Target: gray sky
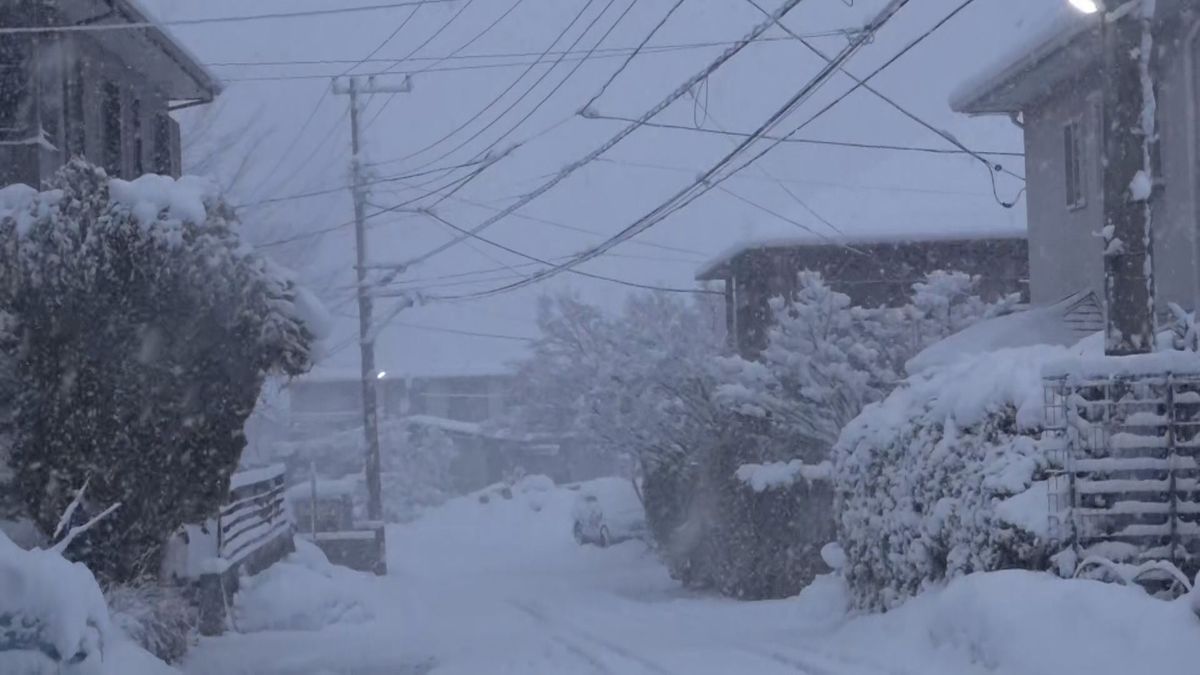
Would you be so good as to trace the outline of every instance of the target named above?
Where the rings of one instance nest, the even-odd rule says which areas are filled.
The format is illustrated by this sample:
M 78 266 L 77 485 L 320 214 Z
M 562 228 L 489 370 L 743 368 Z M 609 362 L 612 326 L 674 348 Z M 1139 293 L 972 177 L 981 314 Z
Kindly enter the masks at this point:
M 738 242 L 763 237 L 837 236 L 780 187 L 777 180 L 842 233 L 1012 229 L 1024 225 L 1024 202 L 1011 211 L 996 205 L 984 167 L 966 157 L 791 144 L 782 146 L 726 185 L 734 193 L 802 223 L 809 232 L 717 190 L 582 270 L 646 283 L 688 286 L 700 262 Z M 588 9 L 554 49 L 565 49 L 597 14 L 601 17 L 575 48 L 589 49 L 632 0 L 589 0 L 524 0 L 492 30 L 463 50 L 463 46 L 518 0 L 458 0 L 419 8 L 393 40 L 383 42 L 413 10 L 409 8 L 308 18 L 176 27 L 173 32 L 205 63 L 342 60 L 403 58 L 462 11 L 448 27 L 394 71 L 414 72 L 412 93 L 371 98 L 366 111 L 367 161 L 384 162 L 412 154 L 471 118 L 522 74 L 526 67 L 446 70 L 455 67 L 523 59 L 431 59 L 451 54 L 527 53 L 544 51 L 584 6 Z M 345 97 L 325 95 L 329 80 L 236 81 L 247 77 L 337 75 L 353 63 L 274 66 L 212 66 L 228 86 L 217 104 L 184 120 L 198 146 L 222 150 L 214 173 L 227 181 L 249 152 L 251 159 L 230 200 L 241 203 L 339 187 L 348 181 L 349 137 Z M 733 146 L 730 138 L 691 131 L 644 128 L 521 212 L 594 234 L 512 217 L 482 233 L 505 245 L 545 259 L 572 254 L 621 229 L 688 182 Z M 481 118 L 426 153 L 375 167 L 379 179 L 469 161 L 490 146 L 529 140 L 457 194 L 499 208 L 618 131 L 621 123 L 580 118 L 574 114 L 624 59 L 608 58 L 586 62 L 527 121 L 500 139 L 577 65 L 564 61 L 493 127 L 467 142 L 550 68 L 538 65 Z M 1020 132 L 1005 118 L 967 119 L 948 110 L 948 93 L 1060 12 L 1064 3 L 1041 0 L 979 0 L 873 82 L 880 90 L 976 149 L 1020 151 Z M 821 62 L 792 39 L 753 44 L 716 73 L 698 95 L 708 115 L 687 96 L 655 118 L 670 124 L 751 131 L 816 72 Z M 437 304 L 404 311 L 396 322 L 513 336 L 534 336 L 534 301 L 538 293 L 570 286 L 591 299 L 616 308 L 628 288 L 565 274 L 537 286 L 481 301 Z M 392 324 L 380 337 L 379 364 L 395 374 L 492 369 L 521 354 L 520 341 L 457 335 Z M 326 368 L 357 368 L 355 305 L 351 301 L 352 229 L 346 228 L 273 250 L 324 296 L 341 319 Z M 720 53 L 722 46 L 640 55 L 593 107 L 604 115 L 637 116 Z M 945 141 L 860 90 L 805 130 L 805 138 L 949 148 Z M 475 241 L 440 254 L 401 277 L 443 295 L 485 289 L 535 269 L 516 256 Z M 745 0 L 688 0 L 650 43 L 654 45 L 735 40 L 762 18 Z M 348 192 L 342 191 L 243 212 L 252 239 L 263 242 L 340 225 L 353 215 Z M 448 240 L 448 228 L 420 214 L 390 214 L 376 219 L 368 237 L 373 261 L 403 260 Z M 961 0 L 922 0 L 910 3 L 848 66 L 856 74 L 867 74 L 959 4 Z M 177 19 L 361 5 L 367 0 L 211 0 L 204 3 L 142 0 L 159 18 Z M 786 21 L 797 33 L 810 34 L 857 26 L 885 0 L 804 0 Z M 666 12 L 673 0 L 638 0 L 601 47 L 635 46 Z M 438 212 L 464 228 L 477 224 L 492 212 L 465 202 L 445 201 Z M 851 86 L 839 75 L 802 107 L 787 130 Z M 421 194 L 394 182 L 373 189 L 371 202 L 385 207 Z M 844 36 L 813 38 L 828 53 L 842 47 Z M 999 182 L 1000 196 L 1011 200 L 1021 185 L 1010 178 Z M 449 275 L 497 268 L 481 282 Z M 355 72 L 382 71 L 393 63 L 372 61 Z M 1023 175 L 1023 160 L 1008 157 L 1006 165 Z M 391 314 L 391 300 L 380 300 L 378 313 Z M 759 0 L 772 9 L 780 0 Z

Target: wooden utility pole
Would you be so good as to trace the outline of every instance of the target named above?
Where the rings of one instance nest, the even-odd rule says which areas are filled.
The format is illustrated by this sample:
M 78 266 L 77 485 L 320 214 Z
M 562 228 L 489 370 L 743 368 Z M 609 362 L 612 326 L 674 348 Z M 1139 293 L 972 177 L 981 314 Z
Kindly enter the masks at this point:
M 380 374 L 376 370 L 374 349 L 375 333 L 372 317 L 372 301 L 367 277 L 366 206 L 365 180 L 361 152 L 359 94 L 388 93 L 395 94 L 411 92 L 411 81 L 406 77 L 400 85 L 379 85 L 372 77 L 363 82 L 357 77 L 351 76 L 344 83 L 336 78 L 333 83 L 333 93 L 349 96 L 352 152 L 351 163 L 355 226 L 357 297 L 358 295 L 361 362 L 361 378 L 364 430 L 366 445 L 365 476 L 368 493 L 367 513 L 369 519 L 377 521 L 383 518 L 381 491 L 381 470 L 377 407 L 377 383 Z
M 1102 16 L 1104 109 L 1103 114 L 1103 189 L 1105 292 L 1107 309 L 1106 354 L 1117 356 L 1151 352 L 1154 348 L 1155 294 L 1153 260 L 1152 195 L 1155 179 L 1153 171 L 1156 137 L 1156 108 L 1153 66 L 1153 39 L 1154 3 L 1141 0 L 1128 0 Z

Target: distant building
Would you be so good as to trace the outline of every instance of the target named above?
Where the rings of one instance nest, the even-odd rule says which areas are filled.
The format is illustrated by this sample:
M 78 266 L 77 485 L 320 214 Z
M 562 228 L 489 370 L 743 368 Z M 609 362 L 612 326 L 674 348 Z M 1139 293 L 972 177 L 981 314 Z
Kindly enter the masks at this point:
M 956 111 L 977 115 L 1010 115 L 1024 130 L 1032 302 L 1046 306 L 1074 293 L 1091 291 L 1103 299 L 1103 152 L 1104 142 L 1099 15 L 1072 14 L 1069 20 L 1056 25 L 987 68 L 952 97 L 951 105 Z M 1162 181 L 1154 196 L 1153 251 L 1159 307 L 1173 301 L 1187 308 L 1200 307 L 1200 104 L 1200 12 L 1194 2 L 1158 0 L 1155 45 L 1158 88 L 1159 167 L 1154 173 Z
M 832 288 L 849 296 L 855 304 L 863 306 L 898 306 L 910 301 L 913 286 L 929 273 L 937 270 L 957 271 L 980 276 L 980 292 L 989 300 L 1015 292 L 1027 297 L 1028 247 L 1023 232 L 1008 232 L 984 234 L 895 235 L 883 237 L 859 237 L 840 240 L 780 240 L 736 246 L 707 264 L 695 276 L 700 281 L 725 281 L 726 321 L 733 345 L 742 356 L 753 357 L 765 347 L 771 314 L 768 303 L 771 298 L 795 293 L 799 271 L 818 271 Z
M 465 423 L 479 423 L 500 417 L 508 409 L 510 392 L 514 375 L 503 372 L 468 374 L 428 375 L 413 377 L 385 376 L 376 382 L 379 414 L 381 418 L 424 416 Z M 302 433 L 311 428 L 339 429 L 362 424 L 361 379 L 357 373 L 319 371 L 292 381 L 288 387 L 289 408 L 292 427 L 295 433 Z
M 123 29 L 0 34 L 0 184 L 24 183 L 37 187 L 71 157 L 81 156 L 106 169 L 110 176 L 131 177 L 150 172 L 178 176 L 181 170 L 181 149 L 178 125 L 169 114 L 174 109 L 212 101 L 220 86 L 184 48 L 159 28 L 133 27 Z M 24 27 L 144 24 L 149 21 L 131 0 L 7 0 L 0 9 L 0 27 Z

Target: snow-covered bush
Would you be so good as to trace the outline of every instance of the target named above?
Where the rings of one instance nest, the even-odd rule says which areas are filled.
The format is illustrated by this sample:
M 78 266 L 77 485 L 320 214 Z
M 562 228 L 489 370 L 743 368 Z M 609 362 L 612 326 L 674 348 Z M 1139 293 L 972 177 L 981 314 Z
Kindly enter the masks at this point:
M 152 579 L 146 579 L 132 584 L 110 585 L 104 593 L 111 615 L 112 623 L 134 642 L 159 659 L 167 663 L 176 663 L 186 654 L 195 637 L 198 624 L 198 611 L 184 596 L 178 587 L 163 585 Z
M 1040 568 L 1047 564 L 1046 538 L 1048 495 L 1044 480 L 1048 454 L 1036 439 L 1044 419 L 1042 366 L 1072 354 L 1068 348 L 1043 346 L 1000 351 L 929 370 L 909 379 L 881 402 L 869 406 L 844 429 L 833 451 L 839 541 L 846 557 L 844 573 L 858 607 L 889 609 L 932 583 L 974 572 L 1011 568 Z
M 0 346 L 13 362 L 14 402 L 10 428 L 12 442 L 9 460 L 17 488 L 31 518 L 49 532 L 75 488 L 89 479 L 95 504 L 122 502 L 124 508 L 79 541 L 71 553 L 107 581 L 126 581 L 157 571 L 163 542 L 183 523 L 204 520 L 223 499 L 245 443 L 243 427 L 268 373 L 297 374 L 310 368 L 319 305 L 287 275 L 241 242 L 233 215 L 203 180 L 144 176 L 132 182 L 108 179 L 103 171 L 77 160 L 64 167 L 53 181 L 54 189 L 39 193 L 23 185 L 0 189 L 0 311 L 8 315 Z M 87 501 L 81 511 L 96 510 Z

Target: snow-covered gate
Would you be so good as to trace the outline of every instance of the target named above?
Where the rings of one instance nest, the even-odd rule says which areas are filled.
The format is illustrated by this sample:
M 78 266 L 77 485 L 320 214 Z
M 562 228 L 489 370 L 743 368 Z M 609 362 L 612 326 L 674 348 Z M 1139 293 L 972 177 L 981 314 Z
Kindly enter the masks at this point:
M 1118 561 L 1169 560 L 1191 576 L 1200 568 L 1200 415 L 1200 372 L 1187 374 L 1103 372 L 1101 367 L 1089 375 L 1087 370 L 1046 378 L 1045 385 L 1049 437 L 1058 439 L 1051 460 L 1057 469 L 1050 485 L 1050 521 L 1052 535 L 1081 556 L 1096 555 Z

